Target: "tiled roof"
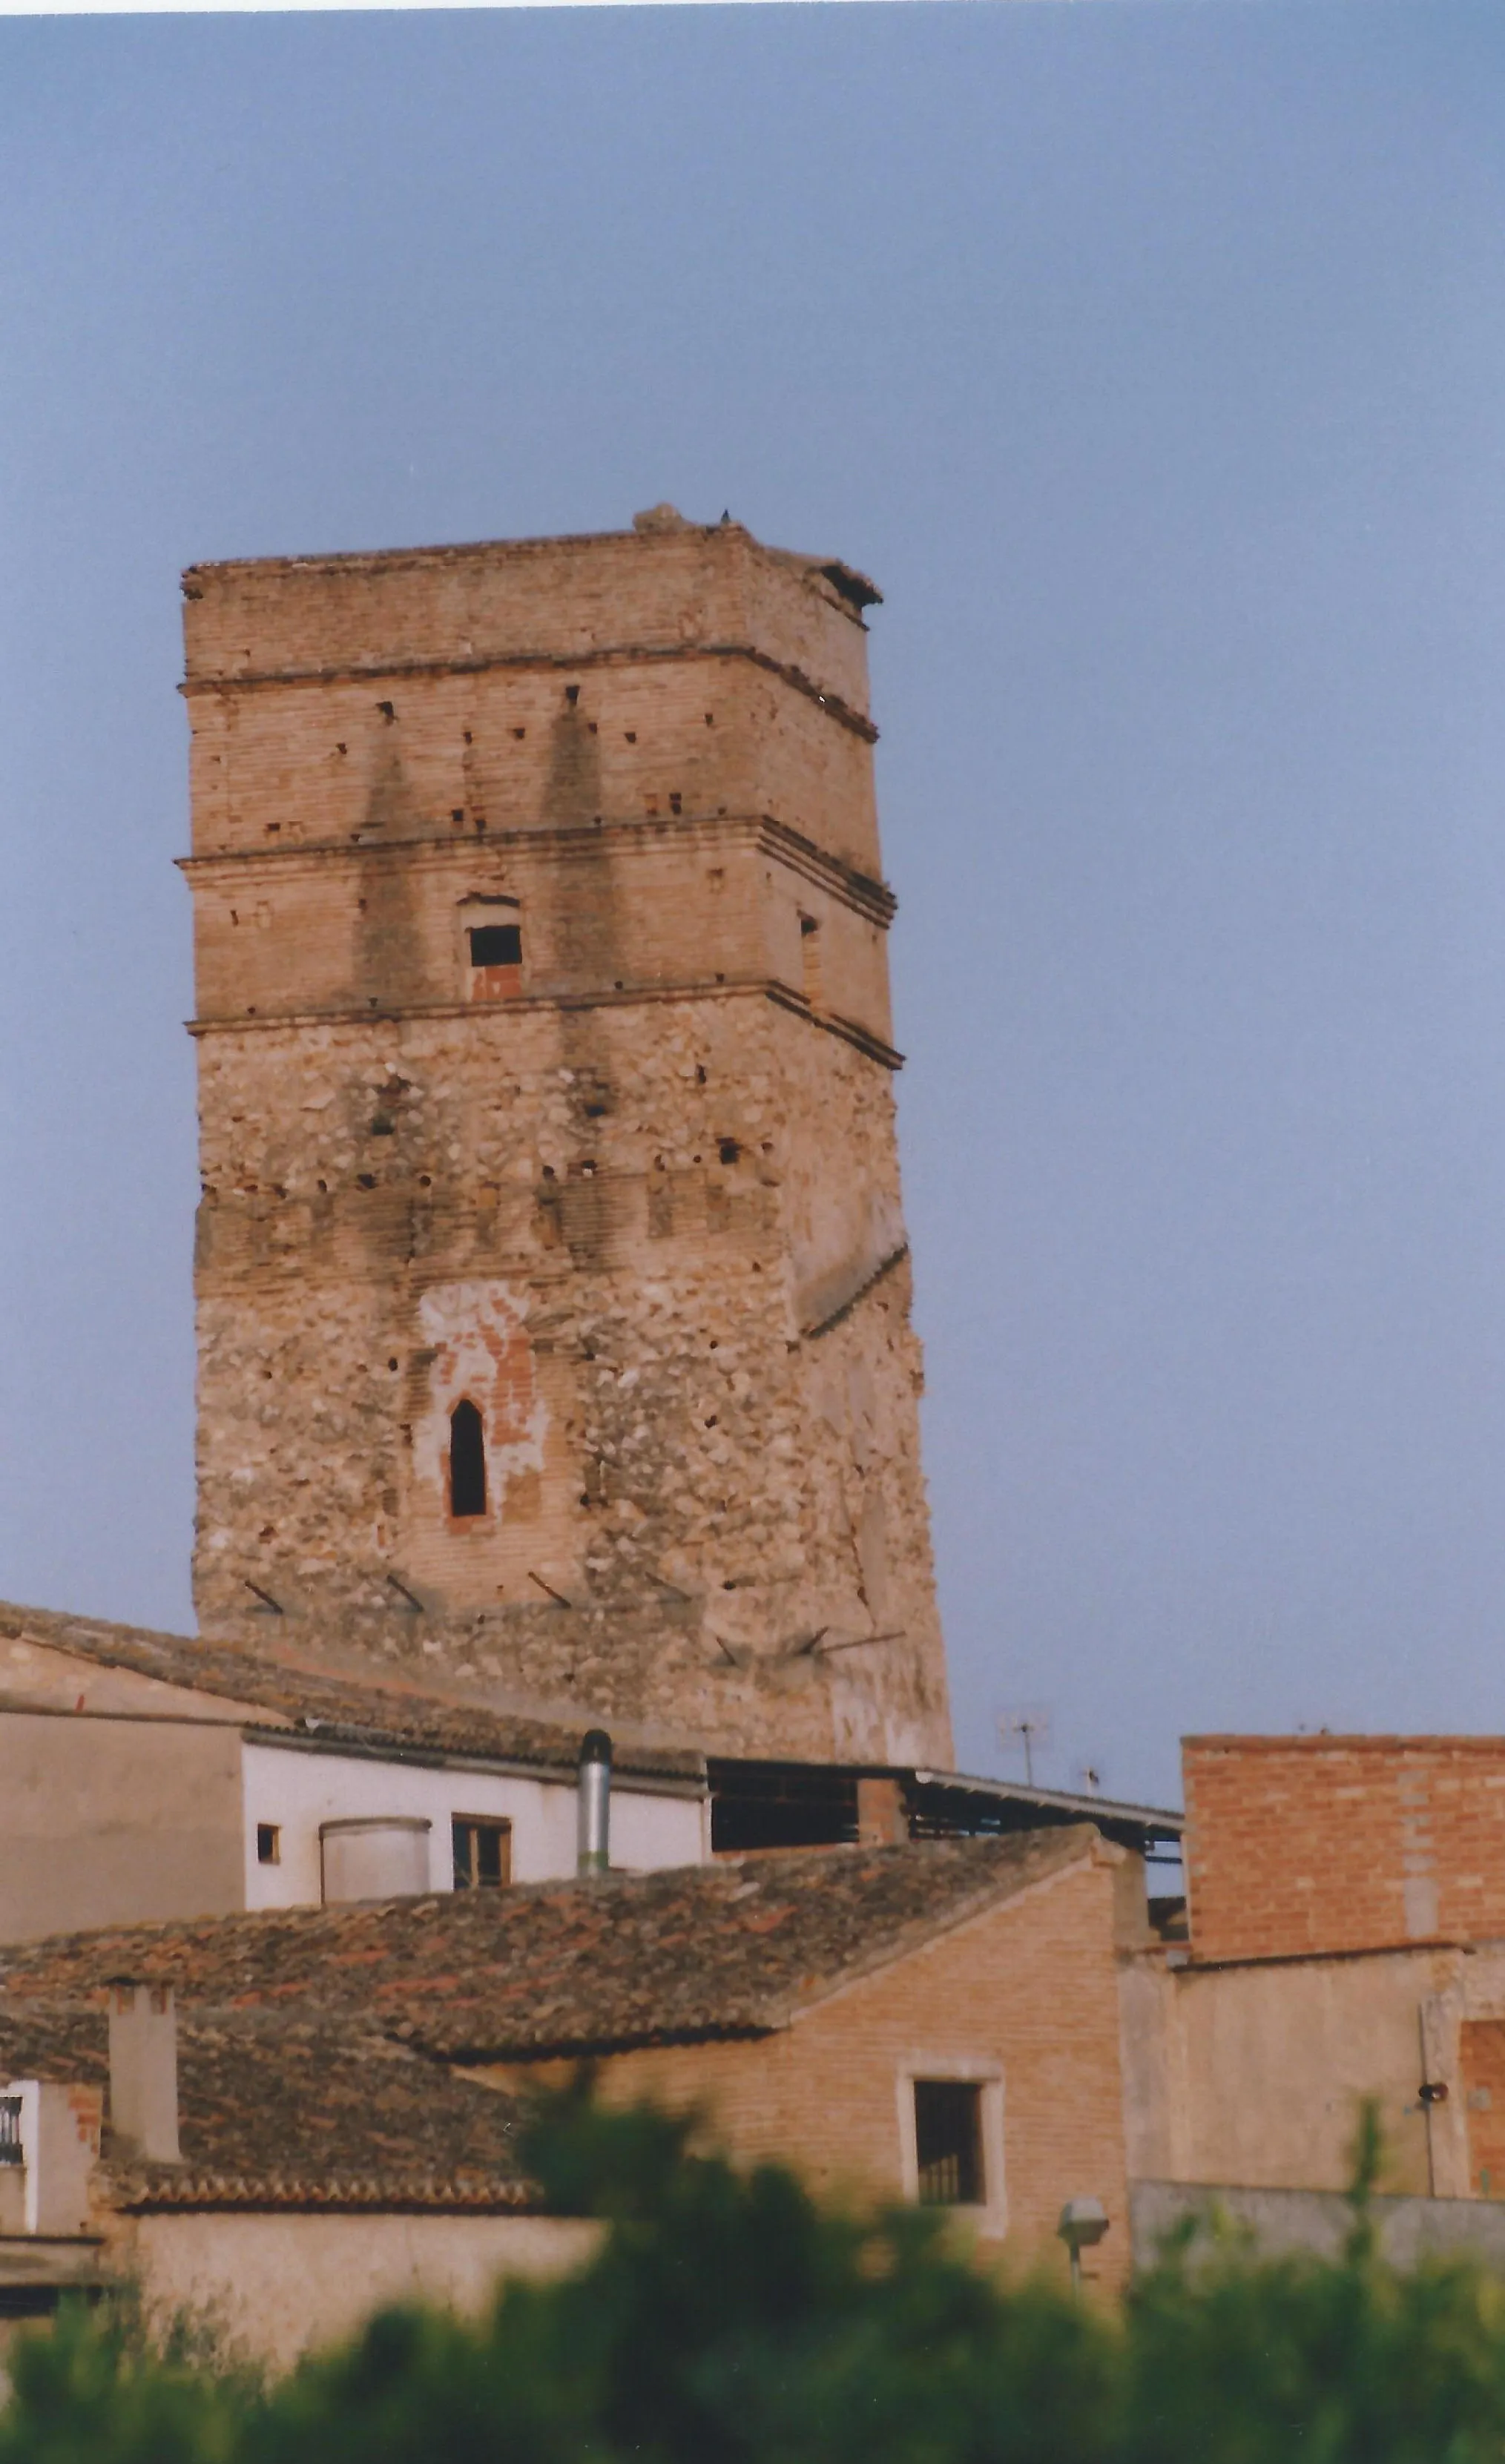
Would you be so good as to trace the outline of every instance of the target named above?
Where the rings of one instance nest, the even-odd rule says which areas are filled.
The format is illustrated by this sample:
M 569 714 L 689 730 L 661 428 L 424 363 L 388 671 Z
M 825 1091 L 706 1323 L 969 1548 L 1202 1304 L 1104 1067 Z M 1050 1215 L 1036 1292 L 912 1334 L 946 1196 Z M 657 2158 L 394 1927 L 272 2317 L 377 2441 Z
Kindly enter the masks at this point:
M 774 2030 L 839 1982 L 876 1967 L 1091 1854 L 1099 1844 L 1090 1825 L 1003 1837 L 775 1855 L 632 1876 L 108 1929 L 0 1950 L 0 2016 L 20 2017 L 30 1997 L 75 2001 L 117 1976 L 173 1983 L 184 2010 L 315 2016 L 322 2026 L 357 2022 L 426 2054 L 458 2059 L 522 2059 Z
M 346 2014 L 332 2020 L 311 2011 L 210 2012 L 189 2006 L 178 2013 L 181 2165 L 142 2167 L 105 2141 L 114 2198 L 120 2206 L 512 2209 L 535 2203 L 516 2156 L 518 2110 L 514 2098 L 466 2079 Z M 37 2077 L 104 2084 L 107 2070 L 104 2008 L 32 2001 L 0 2006 L 0 2079 Z
M 255 1652 L 224 1640 L 193 1639 L 0 1602 L 0 1640 L 27 1642 L 268 1713 L 271 1724 L 290 1726 L 328 1742 L 394 1746 L 488 1759 L 572 1769 L 587 1719 L 575 1726 L 425 1692 L 406 1684 L 367 1683 L 298 1661 L 269 1645 Z M 704 1758 L 693 1749 L 615 1739 L 615 1762 L 619 1771 L 695 1781 L 704 1776 Z

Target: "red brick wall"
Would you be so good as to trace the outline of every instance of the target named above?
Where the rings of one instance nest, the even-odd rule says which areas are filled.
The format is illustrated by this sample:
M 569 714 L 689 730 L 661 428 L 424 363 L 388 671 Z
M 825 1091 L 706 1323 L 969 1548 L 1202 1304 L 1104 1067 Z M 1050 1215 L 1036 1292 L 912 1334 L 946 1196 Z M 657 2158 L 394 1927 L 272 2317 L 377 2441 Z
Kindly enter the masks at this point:
M 750 2041 L 664 2048 L 615 2057 L 602 2066 L 601 2088 L 614 2100 L 706 2105 L 715 2133 L 740 2162 L 789 2161 L 820 2193 L 892 2201 L 900 2195 L 899 2077 L 908 2060 L 992 2059 L 1003 2072 L 1006 2236 L 979 2243 L 983 2257 L 1035 2258 L 1065 2275 L 1066 2259 L 1054 2230 L 1064 2201 L 1078 2194 L 1101 2197 L 1111 2218 L 1109 2236 L 1086 2260 L 1089 2275 L 1110 2285 L 1127 2275 L 1129 2252 L 1114 1925 L 1114 1864 L 1095 1850 L 1079 1865 L 819 2004 L 776 2035 Z
M 1214 1737 L 1184 1740 L 1187 1875 L 1193 1957 L 1218 1959 L 1367 1949 L 1441 1937 L 1468 1941 L 1505 1936 L 1505 1739 L 1357 1737 Z
M 1505 2195 L 1505 2021 L 1466 2021 L 1461 2028 L 1461 2063 L 1467 2118 L 1471 2189 L 1478 2195 L 1497 2199 Z

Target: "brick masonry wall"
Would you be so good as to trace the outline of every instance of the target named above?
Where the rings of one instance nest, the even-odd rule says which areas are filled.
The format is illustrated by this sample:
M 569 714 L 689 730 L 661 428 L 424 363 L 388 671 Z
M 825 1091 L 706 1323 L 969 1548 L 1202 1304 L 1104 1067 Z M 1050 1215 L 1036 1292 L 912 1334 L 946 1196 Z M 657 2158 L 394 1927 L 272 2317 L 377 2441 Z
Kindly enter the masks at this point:
M 752 1749 L 946 1761 L 951 1750 L 922 1477 L 893 1106 L 885 935 L 893 906 L 876 867 L 861 627 L 829 583 L 729 531 L 190 574 L 201 1136 L 198 1609 L 207 1629 L 246 1634 L 278 1611 L 328 1651 L 440 1665 L 600 1716 L 644 1719 Z M 448 1508 L 449 1415 L 466 1397 L 481 1412 L 489 1465 L 486 1513 L 455 1523 Z M 482 980 L 469 963 L 468 924 L 500 914 L 520 921 L 522 964 Z M 611 647 L 611 661 L 563 673 L 555 654 L 573 642 Z M 454 671 L 485 641 L 509 643 L 513 664 Z M 729 628 L 747 653 L 700 655 Z M 363 674 L 299 672 L 322 655 Z
M 1471 2189 L 1484 2198 L 1505 2198 L 1505 2021 L 1464 2021 L 1461 2030 L 1461 2068 L 1464 2088 Z
M 601 2067 L 601 2092 L 619 2101 L 650 2098 L 675 2107 L 704 2104 L 713 2135 L 744 2166 L 774 2159 L 791 2163 L 818 2193 L 863 2202 L 901 2197 L 900 2079 L 907 2067 L 943 2075 L 950 2061 L 995 2063 L 1003 2075 L 1006 2259 L 1067 2270 L 1055 2226 L 1064 2201 L 1078 2194 L 1101 2197 L 1111 2218 L 1109 2235 L 1085 2261 L 1090 2277 L 1116 2285 L 1128 2273 L 1129 2244 L 1111 1857 L 1096 1853 L 1038 1887 L 832 1995 L 777 2035 L 748 2041 L 657 2049 L 610 2057 Z M 986 2237 L 978 2246 L 985 2260 L 997 2256 L 1001 2244 Z
M 590 833 L 515 834 L 508 842 L 422 841 L 374 848 L 287 849 L 193 866 L 200 1030 L 316 1014 L 472 1007 L 482 991 L 470 963 L 467 927 L 501 919 L 519 924 L 522 965 L 499 997 L 511 1001 L 636 1001 L 678 990 L 778 984 L 800 1005 L 807 1000 L 804 917 L 818 925 L 822 1010 L 886 1050 L 890 1037 L 884 907 L 855 905 L 766 825 L 756 821 L 707 826 L 626 824 Z
M 1383 1947 L 1433 1937 L 1475 1942 L 1505 1935 L 1505 1739 L 1206 1737 L 1184 1740 L 1187 1871 L 1193 1955 L 1203 1960 Z
M 767 812 L 858 872 L 875 873 L 878 854 L 869 728 L 844 722 L 801 689 L 739 653 L 696 654 L 646 664 L 559 663 L 456 674 L 448 670 L 291 679 L 278 671 L 236 688 L 205 682 L 190 690 L 195 856 L 351 843 L 357 834 L 481 836 L 632 819 L 694 816 Z
M 355 555 L 230 561 L 192 568 L 184 578 L 188 682 L 253 677 L 273 671 L 322 676 L 333 669 L 391 672 L 439 662 L 480 669 L 493 662 L 678 655 L 719 645 L 754 646 L 844 706 L 866 712 L 866 658 L 851 603 L 821 570 L 820 561 L 765 549 L 739 525 L 680 526 L 651 533 L 614 533 Z

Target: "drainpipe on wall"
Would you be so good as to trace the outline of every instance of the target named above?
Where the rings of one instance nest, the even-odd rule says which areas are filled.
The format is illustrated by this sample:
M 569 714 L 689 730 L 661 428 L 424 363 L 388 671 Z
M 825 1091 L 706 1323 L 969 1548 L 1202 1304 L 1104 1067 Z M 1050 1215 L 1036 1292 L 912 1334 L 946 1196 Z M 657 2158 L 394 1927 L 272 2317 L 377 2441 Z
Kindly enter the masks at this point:
M 1461 2034 L 1464 2006 L 1462 1987 L 1455 1979 L 1440 1991 L 1423 1997 L 1419 2006 L 1422 2080 L 1418 2099 L 1426 2119 L 1429 2195 L 1438 2198 L 1462 2198 L 1473 2195 L 1476 2186 L 1472 2173 L 1467 2113 L 1461 2068 Z
M 592 1729 L 585 1736 L 580 1750 L 578 1769 L 578 1844 L 577 1872 L 582 1877 L 606 1874 L 609 1866 L 609 1807 L 612 1750 L 611 1738 L 602 1729 Z

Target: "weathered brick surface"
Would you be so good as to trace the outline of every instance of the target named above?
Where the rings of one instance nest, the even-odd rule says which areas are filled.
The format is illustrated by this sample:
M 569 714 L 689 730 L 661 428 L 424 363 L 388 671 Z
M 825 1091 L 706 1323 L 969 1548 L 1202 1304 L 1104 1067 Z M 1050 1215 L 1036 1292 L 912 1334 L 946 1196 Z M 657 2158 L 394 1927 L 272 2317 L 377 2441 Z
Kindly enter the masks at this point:
M 1005 2255 L 1066 2269 L 1055 2228 L 1064 2201 L 1078 2194 L 1101 2197 L 1111 2218 L 1109 2236 L 1088 2259 L 1089 2274 L 1109 2284 L 1122 2280 L 1129 2259 L 1111 1851 L 1099 1851 L 1029 1892 L 832 1994 L 771 2038 L 652 2049 L 608 2057 L 598 2074 L 602 2094 L 626 2102 L 642 2097 L 706 2109 L 715 2135 L 744 2164 L 772 2158 L 793 2164 L 817 2191 L 867 2200 L 901 2196 L 899 2103 L 909 2070 L 943 2075 L 952 2063 L 995 2063 L 1003 2079 Z
M 190 687 L 195 857 L 301 847 L 345 848 L 371 834 L 473 839 L 685 817 L 773 813 L 837 865 L 874 875 L 878 859 L 868 732 L 744 655 L 693 655 L 672 661 L 496 671 L 458 676 L 447 670 L 355 678 L 341 672 L 314 682 L 275 671 L 236 689 Z
M 885 945 L 893 902 L 878 877 L 863 638 L 851 583 L 725 529 L 195 570 L 187 577 L 202 1151 L 198 1608 L 207 1631 L 254 1633 L 271 1602 L 334 1648 L 453 1665 L 544 1697 L 759 1749 L 946 1760 L 950 1743 L 918 1440 L 918 1387 L 895 1140 Z M 456 1524 L 447 1510 L 448 1416 L 464 1396 L 483 1414 L 490 1482 L 486 1515 Z M 476 976 L 467 928 L 501 916 L 520 924 L 522 964 Z
M 196 897 L 200 1031 L 376 1009 L 449 1013 L 476 1005 L 465 927 L 497 918 L 496 900 L 516 901 L 525 925 L 525 960 L 496 996 L 509 1005 L 641 1005 L 644 998 L 778 987 L 803 1008 L 806 960 L 802 914 L 818 923 L 823 1006 L 856 1039 L 887 1052 L 891 1031 L 884 940 L 889 906 L 871 890 L 824 875 L 799 843 L 755 818 L 706 824 L 620 824 L 597 832 L 523 833 L 486 842 L 416 840 L 368 848 L 283 849 L 196 861 L 189 869 Z
M 1461 2030 L 1461 2065 L 1465 2098 L 1471 2189 L 1480 2196 L 1497 2198 L 1505 2194 L 1505 2021 L 1464 2021 Z
M 737 524 L 707 528 L 677 522 L 664 529 L 322 557 L 232 561 L 190 569 L 184 581 L 189 610 L 187 672 L 190 684 L 290 672 L 317 679 L 341 669 L 363 674 L 442 666 L 480 672 L 490 665 L 523 668 L 542 660 L 659 660 L 723 647 L 750 647 L 861 715 L 866 714 L 866 661 L 861 633 L 849 623 L 853 604 L 876 595 L 855 576 L 813 559 L 766 548 Z
M 1374 1948 L 1436 1938 L 1474 1941 L 1505 1936 L 1505 1738 L 1208 1737 L 1184 1740 L 1187 1871 L 1194 1957 L 1219 1959 Z

